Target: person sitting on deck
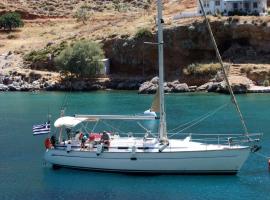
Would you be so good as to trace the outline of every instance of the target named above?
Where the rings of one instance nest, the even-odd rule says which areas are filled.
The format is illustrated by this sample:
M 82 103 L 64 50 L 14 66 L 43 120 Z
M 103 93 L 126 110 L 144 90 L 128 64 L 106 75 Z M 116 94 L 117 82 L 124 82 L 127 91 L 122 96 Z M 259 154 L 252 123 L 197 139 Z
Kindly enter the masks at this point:
M 70 140 L 71 138 L 72 133 L 71 135 L 71 129 L 70 128 L 66 128 L 67 140 Z
M 82 140 L 83 136 L 84 136 L 83 133 L 82 133 L 78 131 L 79 133 L 79 140 Z
M 84 149 L 85 149 L 85 144 L 87 140 L 87 136 L 83 136 L 81 140 L 81 150 Z
M 101 143 L 104 143 L 104 148 L 107 149 L 109 148 L 110 142 L 110 138 L 109 133 L 108 133 L 105 131 L 103 131 L 101 138 Z
M 55 147 L 55 146 L 57 142 L 56 136 L 54 135 L 52 135 L 50 139 L 50 141 L 53 147 Z
M 82 137 L 82 135 L 78 129 L 75 133 L 75 141 L 80 141 Z

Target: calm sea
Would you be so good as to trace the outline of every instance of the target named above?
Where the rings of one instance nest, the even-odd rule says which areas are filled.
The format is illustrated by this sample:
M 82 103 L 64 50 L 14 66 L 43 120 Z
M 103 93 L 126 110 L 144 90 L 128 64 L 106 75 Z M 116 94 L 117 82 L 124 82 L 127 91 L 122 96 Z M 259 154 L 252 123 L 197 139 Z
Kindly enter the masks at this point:
M 91 199 L 97 200 L 126 199 L 154 200 L 163 199 L 182 200 L 229 199 L 241 200 L 258 199 L 265 200 L 270 198 L 270 174 L 268 170 L 268 164 L 266 159 L 252 153 L 237 176 L 194 176 L 172 175 L 140 176 L 73 170 L 68 169 L 52 170 L 50 166 L 43 161 L 44 146 L 43 142 L 46 136 L 32 136 L 32 125 L 42 123 L 47 120 L 47 113 L 51 113 L 53 122 L 59 115 L 59 110 L 62 105 L 67 93 L 48 92 L 34 93 L 0 93 L 0 200 L 27 199 L 47 200 L 52 199 L 74 199 L 78 200 Z M 133 92 L 117 92 L 71 93 L 68 97 L 67 114 L 120 114 L 129 114 L 139 113 L 147 109 L 151 103 L 152 95 L 138 95 Z M 229 102 L 229 96 L 213 94 L 202 94 L 190 93 L 188 94 L 176 94 L 166 95 L 167 105 L 168 130 L 187 122 L 221 106 Z M 260 153 L 270 156 L 270 94 L 249 94 L 237 96 L 250 132 L 265 132 Z M 205 133 L 238 133 L 242 131 L 238 117 L 232 105 L 228 105 L 217 113 L 196 126 L 190 128 L 186 132 Z M 116 129 L 126 132 L 131 130 L 135 132 L 144 131 L 138 125 L 116 122 L 109 125 L 101 124 L 96 127 L 96 131 Z M 151 130 L 156 130 L 156 123 L 146 123 L 142 125 Z

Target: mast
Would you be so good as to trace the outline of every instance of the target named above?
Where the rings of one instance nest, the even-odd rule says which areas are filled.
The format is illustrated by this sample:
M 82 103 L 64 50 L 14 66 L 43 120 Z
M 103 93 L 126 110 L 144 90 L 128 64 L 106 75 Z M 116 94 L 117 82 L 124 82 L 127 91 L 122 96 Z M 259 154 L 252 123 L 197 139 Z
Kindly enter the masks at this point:
M 164 21 L 162 18 L 162 0 L 157 0 L 157 6 L 158 16 L 157 20 L 158 28 L 158 55 L 159 61 L 158 59 L 159 65 L 159 96 L 160 102 L 159 100 L 160 114 L 159 133 L 159 138 L 162 143 L 167 143 L 168 139 L 167 138 L 167 134 L 166 119 L 164 101 L 164 69 L 163 50 L 163 43 L 164 45 L 163 38 L 163 25 Z

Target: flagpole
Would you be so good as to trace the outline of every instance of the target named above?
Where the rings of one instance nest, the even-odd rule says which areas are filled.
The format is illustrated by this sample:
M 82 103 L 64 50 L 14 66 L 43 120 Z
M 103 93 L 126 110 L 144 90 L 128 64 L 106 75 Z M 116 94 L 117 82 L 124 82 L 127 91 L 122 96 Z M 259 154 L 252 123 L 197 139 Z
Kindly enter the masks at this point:
M 48 108 L 47 119 L 47 123 L 51 124 L 50 123 L 51 119 L 50 108 L 49 106 Z M 52 131 L 47 132 L 49 133 L 48 134 L 49 139 L 51 136 L 50 132 Z M 51 126 L 50 129 L 51 130 Z
M 62 135 L 63 127 L 60 128 L 59 138 L 58 139 L 59 143 L 61 143 L 62 137 Z M 63 117 L 65 114 L 65 110 L 63 109 L 62 108 L 60 116 Z

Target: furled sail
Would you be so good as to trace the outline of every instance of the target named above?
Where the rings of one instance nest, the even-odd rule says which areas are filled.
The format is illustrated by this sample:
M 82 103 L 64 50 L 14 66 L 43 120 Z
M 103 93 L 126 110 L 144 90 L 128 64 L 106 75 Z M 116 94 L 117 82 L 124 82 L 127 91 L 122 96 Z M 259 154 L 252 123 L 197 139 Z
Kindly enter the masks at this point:
M 157 117 L 156 112 L 159 112 L 160 110 L 159 101 L 160 103 L 159 98 L 159 90 L 157 87 L 157 91 L 155 95 L 154 94 L 154 98 L 152 102 L 151 108 L 145 111 L 144 110 L 144 115 L 150 116 L 154 116 Z
M 160 110 L 160 105 L 159 92 L 159 88 L 157 88 L 157 91 L 154 97 L 150 110 L 154 112 L 159 112 Z

